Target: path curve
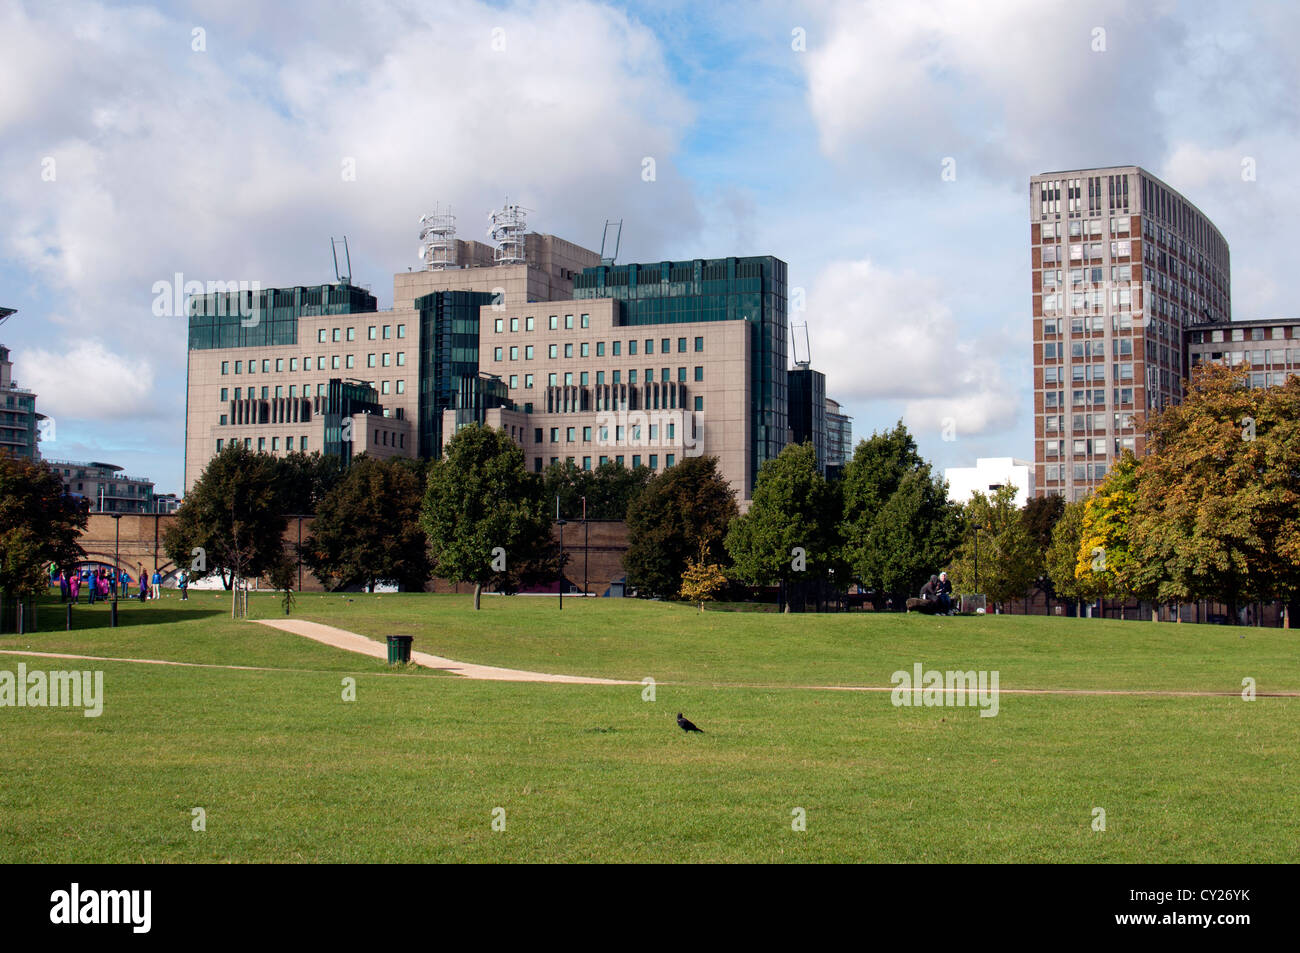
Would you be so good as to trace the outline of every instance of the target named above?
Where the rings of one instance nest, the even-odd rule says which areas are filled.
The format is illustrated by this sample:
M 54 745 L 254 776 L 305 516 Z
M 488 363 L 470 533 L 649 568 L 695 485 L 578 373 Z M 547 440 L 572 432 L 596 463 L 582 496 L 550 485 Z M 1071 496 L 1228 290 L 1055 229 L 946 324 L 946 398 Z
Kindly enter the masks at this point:
M 553 674 L 465 663 L 423 652 L 411 651 L 411 661 L 420 666 L 444 671 L 470 679 L 519 682 L 541 682 L 600 685 L 631 685 L 640 683 L 624 680 Z M 257 620 L 262 624 L 294 634 L 303 636 L 334 647 L 381 659 L 387 659 L 387 646 L 365 636 L 335 627 L 304 620 L 287 619 L 283 620 Z

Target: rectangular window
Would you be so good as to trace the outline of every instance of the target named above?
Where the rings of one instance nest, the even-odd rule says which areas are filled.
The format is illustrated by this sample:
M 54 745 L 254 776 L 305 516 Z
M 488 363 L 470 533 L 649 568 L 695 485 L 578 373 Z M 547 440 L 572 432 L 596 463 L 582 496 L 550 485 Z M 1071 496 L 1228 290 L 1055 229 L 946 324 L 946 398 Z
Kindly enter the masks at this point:
M 586 358 L 590 356 L 590 346 L 589 342 L 582 342 L 580 345 L 580 357 Z
M 220 389 L 220 401 L 225 402 L 228 400 L 228 388 L 224 387 Z
M 695 411 L 703 411 L 704 407 L 704 398 L 701 396 L 696 396 L 694 399 L 694 407 Z
M 377 330 L 376 326 L 368 326 L 368 339 L 372 340 L 376 340 L 376 334 Z
M 223 426 L 227 425 L 228 416 L 225 414 L 221 414 L 219 420 L 219 425 Z
M 526 345 L 524 350 L 525 360 L 530 361 L 534 359 L 534 345 Z
M 685 353 L 687 349 L 687 340 L 684 336 L 678 339 L 678 347 L 677 349 L 679 353 Z
M 509 380 L 509 387 L 512 389 L 518 389 L 518 375 L 510 375 Z
M 535 330 L 535 318 L 531 316 L 525 317 L 525 329 L 527 332 L 531 332 Z
M 548 386 L 553 387 L 557 386 L 557 374 L 553 372 L 548 374 Z
M 355 366 L 355 356 L 349 353 L 346 357 L 345 366 L 350 369 Z
M 666 455 L 666 460 L 665 464 L 666 468 L 671 468 L 675 463 L 675 455 L 673 454 Z
M 554 359 L 558 357 L 558 344 L 550 344 L 548 348 L 548 358 Z
M 499 334 L 504 332 L 504 319 L 500 318 L 494 319 L 494 333 Z
M 510 317 L 510 332 L 518 332 L 519 328 L 519 321 L 518 317 Z
M 282 372 L 284 368 L 284 358 L 277 358 L 275 361 L 275 369 L 277 373 Z
M 596 343 L 596 355 L 601 357 L 605 356 L 605 343 L 602 341 Z
M 519 357 L 519 350 L 518 346 L 511 346 L 509 350 L 509 356 L 511 361 L 517 361 Z
M 704 339 L 701 335 L 694 338 L 694 350 L 697 352 L 703 352 L 704 348 Z
M 653 339 L 645 339 L 644 346 L 644 353 L 647 355 L 653 354 L 654 350 L 654 343 Z
M 534 376 L 532 373 L 524 375 L 525 385 L 525 389 L 532 389 L 534 385 Z
M 406 334 L 406 324 L 397 324 L 397 337 L 400 339 L 405 338 Z
M 264 452 L 266 448 L 266 437 L 259 437 L 257 447 L 258 452 Z
M 398 380 L 396 383 L 396 392 L 399 394 L 404 394 L 405 390 L 405 380 Z
M 575 438 L 576 428 L 574 427 L 567 427 L 566 430 L 566 442 L 574 442 Z
M 574 316 L 571 314 L 567 314 L 565 317 L 565 325 L 564 325 L 566 329 L 572 329 L 574 326 Z
M 605 371 L 596 371 L 596 385 L 599 387 L 604 386 L 605 382 Z
M 612 341 L 612 356 L 620 356 L 621 352 L 621 341 Z
M 283 385 L 276 385 L 275 390 L 275 398 L 279 399 L 283 398 Z
M 333 355 L 331 358 L 331 369 L 338 369 L 340 366 L 340 355 Z
M 289 369 L 292 372 L 296 372 L 298 369 L 298 358 L 290 358 Z
M 318 329 L 318 343 L 326 343 L 327 337 L 327 333 L 325 328 Z
M 223 450 L 223 439 L 217 439 L 216 444 L 216 449 L 219 454 Z
M 336 327 L 332 329 L 332 341 L 336 343 L 340 341 L 340 329 Z
M 566 372 L 564 376 L 564 382 L 565 386 L 573 386 L 573 372 Z
M 555 443 L 559 441 L 559 427 L 551 427 L 550 430 L 550 442 Z
M 580 386 L 586 387 L 589 383 L 589 372 L 583 370 L 580 374 L 580 381 L 579 379 Z
M 585 329 L 590 327 L 590 314 L 581 314 L 580 319 L 580 326 Z
M 241 374 L 242 368 L 242 361 L 235 361 L 235 368 L 234 373 L 237 375 Z
M 637 353 L 638 343 L 636 339 L 633 339 L 628 341 L 628 352 L 629 356 L 636 355 Z
M 538 443 L 542 442 L 543 438 L 543 432 L 542 428 L 534 428 L 534 442 Z
M 391 325 L 383 325 L 382 335 L 383 339 L 390 339 L 391 335 Z
M 564 354 L 565 358 L 573 358 L 573 343 L 566 343 L 564 346 Z
M 319 356 L 317 359 L 317 370 L 326 370 L 326 360 L 325 356 Z
M 549 315 L 549 329 L 554 330 L 558 329 L 558 315 Z
M 678 367 L 678 376 L 677 378 L 679 382 L 686 382 L 687 379 L 686 374 L 686 367 Z
M 397 352 L 396 357 L 397 357 L 396 364 L 399 366 L 405 366 L 405 352 Z M 515 356 L 514 353 L 517 349 L 512 347 L 512 360 Z
M 619 370 L 612 371 L 611 380 L 612 385 L 616 386 L 621 383 L 621 371 Z
M 694 368 L 694 380 L 698 382 L 704 380 L 704 369 L 701 365 Z
M 592 436 L 592 426 L 584 426 L 582 432 L 582 438 L 583 442 L 591 442 Z
M 503 360 L 504 351 L 503 347 L 498 346 L 494 348 L 494 361 L 499 361 Z

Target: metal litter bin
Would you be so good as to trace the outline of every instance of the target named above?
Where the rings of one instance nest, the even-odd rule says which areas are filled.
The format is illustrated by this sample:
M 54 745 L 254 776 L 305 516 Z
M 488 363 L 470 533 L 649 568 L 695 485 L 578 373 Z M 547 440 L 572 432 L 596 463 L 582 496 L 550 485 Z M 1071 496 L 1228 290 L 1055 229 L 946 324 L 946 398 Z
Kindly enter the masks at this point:
M 411 657 L 411 648 L 414 637 L 407 635 L 389 635 L 387 638 L 388 664 L 409 664 Z

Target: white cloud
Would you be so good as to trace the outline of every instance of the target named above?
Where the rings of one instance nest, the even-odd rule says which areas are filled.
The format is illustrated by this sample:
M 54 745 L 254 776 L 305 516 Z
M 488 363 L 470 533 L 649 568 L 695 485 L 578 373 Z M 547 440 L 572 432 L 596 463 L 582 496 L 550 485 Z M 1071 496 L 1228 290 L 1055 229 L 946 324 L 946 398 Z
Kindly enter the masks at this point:
M 866 260 L 830 262 L 818 276 L 807 294 L 813 365 L 827 374 L 829 395 L 842 402 L 904 400 L 904 419 L 911 427 L 939 432 L 951 417 L 961 436 L 971 436 L 1014 425 L 1023 397 L 1004 377 L 1002 362 L 1007 357 L 1004 336 L 962 322 L 949 307 L 946 288 L 935 278 L 909 271 L 891 271 Z
M 15 365 L 22 370 L 22 385 L 36 392 L 39 412 L 55 418 L 59 425 L 72 420 L 118 421 L 125 425 L 142 417 L 154 417 L 163 409 L 157 405 L 152 370 L 94 340 L 85 340 L 73 344 L 67 349 L 56 352 L 40 348 L 25 349 L 14 354 Z M 172 410 L 178 398 L 183 405 L 184 393 L 162 397 Z

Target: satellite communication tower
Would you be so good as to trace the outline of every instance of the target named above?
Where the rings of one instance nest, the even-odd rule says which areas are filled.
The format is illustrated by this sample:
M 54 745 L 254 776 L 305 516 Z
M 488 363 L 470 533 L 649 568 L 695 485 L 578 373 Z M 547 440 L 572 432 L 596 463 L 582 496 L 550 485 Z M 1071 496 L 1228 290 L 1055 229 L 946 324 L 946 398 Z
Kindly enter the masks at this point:
M 340 274 L 339 265 L 339 260 L 337 254 L 337 246 L 340 242 L 331 236 L 331 243 L 337 282 L 340 284 L 350 284 L 351 280 L 350 251 L 349 253 L 346 235 L 340 240 L 345 250 L 345 271 Z
M 508 200 L 502 208 L 490 210 L 488 234 L 495 244 L 494 261 L 498 264 L 514 264 L 526 262 L 525 236 L 527 231 L 526 214 L 527 210 L 516 204 L 511 204 Z
M 810 343 L 807 321 L 800 324 L 791 324 L 792 350 L 793 361 L 798 368 L 808 368 L 811 363 Z M 800 355 L 800 350 L 798 342 L 798 331 L 802 327 L 804 342 L 802 359 Z
M 420 230 L 419 237 L 421 244 L 417 255 L 428 271 L 443 270 L 456 264 L 455 249 L 455 216 L 448 210 L 443 212 L 435 205 L 435 210 L 420 217 Z
M 617 257 L 620 243 L 621 243 L 621 234 L 623 223 L 622 219 L 616 222 L 607 220 L 603 229 L 600 256 L 601 265 L 613 265 Z M 617 225 L 617 230 L 615 236 L 615 243 L 612 254 L 606 258 L 605 252 L 608 234 L 611 227 Z

